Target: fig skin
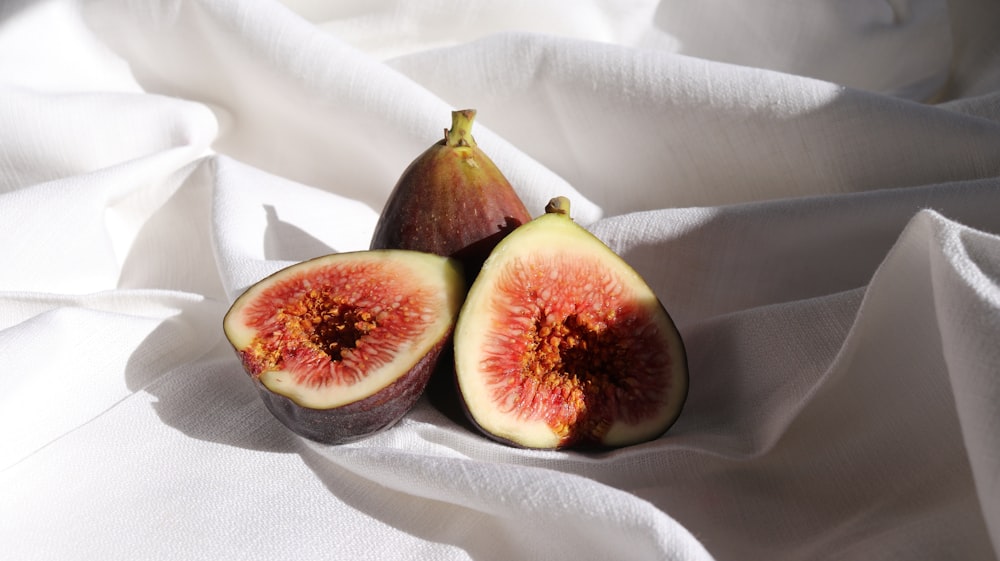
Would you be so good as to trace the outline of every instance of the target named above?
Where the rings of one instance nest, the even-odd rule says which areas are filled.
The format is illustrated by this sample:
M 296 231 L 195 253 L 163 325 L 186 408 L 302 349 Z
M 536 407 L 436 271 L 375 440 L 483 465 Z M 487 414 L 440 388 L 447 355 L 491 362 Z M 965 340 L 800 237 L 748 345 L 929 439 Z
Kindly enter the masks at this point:
M 405 374 L 387 387 L 364 399 L 331 409 L 317 409 L 300 405 L 288 397 L 271 391 L 257 378 L 252 378 L 264 404 L 274 417 L 296 434 L 323 444 L 344 444 L 368 438 L 397 424 L 413 407 L 422 395 L 432 373 L 446 341 L 442 340 Z
M 474 279 L 482 263 L 499 241 L 517 227 L 531 220 L 530 214 L 510 183 L 485 152 L 479 148 L 470 131 L 476 114 L 474 109 L 452 111 L 452 128 L 445 130 L 445 138 L 434 144 L 413 160 L 401 175 L 380 214 L 370 245 L 370 249 L 409 249 L 457 258 L 462 264 L 469 284 Z
M 466 290 L 459 263 L 451 258 L 407 250 L 374 250 L 327 255 L 291 265 L 257 282 L 236 299 L 223 320 L 223 331 L 269 412 L 296 434 L 321 443 L 340 444 L 366 438 L 396 424 L 419 401 L 444 350 L 449 347 L 454 326 Z
M 467 420 L 486 437 L 510 446 L 538 449 L 610 449 L 649 441 L 663 435 L 680 415 L 688 390 L 687 360 L 683 341 L 665 307 L 641 276 L 605 244 L 570 219 L 568 198 L 558 196 L 547 205 L 545 214 L 518 229 L 499 244 L 485 262 L 464 303 L 453 335 L 456 385 Z

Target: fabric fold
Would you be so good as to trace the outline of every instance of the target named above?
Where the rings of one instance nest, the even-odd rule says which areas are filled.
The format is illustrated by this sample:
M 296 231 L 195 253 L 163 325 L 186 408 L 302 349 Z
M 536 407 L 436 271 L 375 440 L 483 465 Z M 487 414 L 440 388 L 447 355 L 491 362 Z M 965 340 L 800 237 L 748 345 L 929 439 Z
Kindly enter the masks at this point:
M 1000 421 L 1000 118 L 996 28 L 1000 10 L 985 0 L 806 1 L 777 11 L 727 2 L 549 0 L 497 6 L 474 0 L 459 5 L 259 0 L 21 0 L 0 5 L 0 440 L 0 540 L 15 559 L 499 559 L 854 560 L 1000 558 L 1000 458 L 996 438 Z M 477 108 L 474 137 L 509 179 L 534 216 L 557 194 L 571 198 L 574 219 L 604 241 L 646 279 L 679 326 L 691 372 L 689 397 L 676 424 L 658 439 L 622 449 L 541 451 L 512 448 L 482 437 L 451 405 L 423 398 L 395 427 L 346 446 L 323 446 L 297 437 L 269 413 L 221 330 L 225 310 L 247 287 L 282 267 L 323 254 L 365 250 L 385 200 L 408 163 L 440 137 L 454 109 Z
M 465 100 L 484 90 L 490 94 L 477 101 L 484 120 L 498 114 L 496 131 L 567 180 L 610 215 L 662 207 L 708 206 L 819 194 L 843 193 L 995 177 L 999 129 L 993 123 L 959 116 L 940 108 L 801 76 L 683 56 L 674 53 L 511 32 L 447 49 L 417 53 L 389 61 L 392 66 L 417 80 L 446 100 Z

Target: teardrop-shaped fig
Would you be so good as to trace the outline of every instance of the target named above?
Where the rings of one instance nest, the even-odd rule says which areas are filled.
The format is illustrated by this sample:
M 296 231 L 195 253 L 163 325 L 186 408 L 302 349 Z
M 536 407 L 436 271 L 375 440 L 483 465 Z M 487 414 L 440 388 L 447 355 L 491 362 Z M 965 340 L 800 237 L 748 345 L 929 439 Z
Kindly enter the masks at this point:
M 618 447 L 650 440 L 664 433 L 677 419 L 687 395 L 688 377 L 685 351 L 680 334 L 659 299 L 641 276 L 604 243 L 569 218 L 569 200 L 557 196 L 546 209 L 546 213 L 514 231 L 496 246 L 470 289 L 459 316 L 454 335 L 456 380 L 462 400 L 471 422 L 497 441 L 528 448 Z
M 450 258 L 406 250 L 383 250 L 332 254 L 289 266 L 256 283 L 237 298 L 224 318 L 224 331 L 270 412 L 295 433 L 323 443 L 342 443 L 363 438 L 397 423 L 412 407 L 423 392 L 444 346 L 448 343 L 466 290 L 459 265 Z
M 467 109 L 452 112 L 452 127 L 446 130 L 444 139 L 434 144 L 412 161 L 399 178 L 381 213 L 373 234 L 370 249 L 409 249 L 453 257 L 461 261 L 469 282 L 474 278 L 482 262 L 499 240 L 518 226 L 529 221 L 531 217 L 510 183 L 484 151 L 478 146 L 471 133 L 476 110 Z

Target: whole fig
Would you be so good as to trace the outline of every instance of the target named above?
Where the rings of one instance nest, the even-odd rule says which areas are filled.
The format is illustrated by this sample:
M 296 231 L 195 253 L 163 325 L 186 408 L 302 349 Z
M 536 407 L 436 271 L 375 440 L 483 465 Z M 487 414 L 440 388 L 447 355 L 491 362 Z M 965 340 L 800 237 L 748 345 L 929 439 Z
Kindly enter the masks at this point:
M 422 251 L 455 258 L 462 264 L 467 281 L 471 283 L 485 258 L 499 241 L 515 228 L 532 218 L 510 183 L 484 151 L 477 144 L 471 133 L 476 111 L 472 109 L 452 111 L 452 127 L 445 130 L 444 139 L 432 145 L 414 160 L 403 172 L 385 204 L 375 228 L 370 249 L 405 249 Z

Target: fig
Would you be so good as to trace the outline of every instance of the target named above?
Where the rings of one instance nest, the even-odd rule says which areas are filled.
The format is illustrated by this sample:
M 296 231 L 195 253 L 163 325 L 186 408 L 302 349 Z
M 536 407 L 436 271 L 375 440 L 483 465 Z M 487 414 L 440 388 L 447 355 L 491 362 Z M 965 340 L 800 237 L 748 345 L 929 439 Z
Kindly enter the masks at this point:
M 405 249 L 422 251 L 455 258 L 460 261 L 470 283 L 495 244 L 516 227 L 529 221 L 531 216 L 509 182 L 489 157 L 477 144 L 471 132 L 476 113 L 472 108 L 452 112 L 452 127 L 445 130 L 444 138 L 431 146 L 410 163 L 401 175 L 389 196 L 377 222 L 370 245 L 370 249 Z
M 224 318 L 224 332 L 247 373 L 252 378 L 268 410 L 293 432 L 317 442 L 336 444 L 358 440 L 392 426 L 410 410 L 422 394 L 444 346 L 448 345 L 466 289 L 459 264 L 451 258 L 403 249 L 336 253 L 293 264 L 257 282 L 236 299 Z
M 662 435 L 677 420 L 687 395 L 688 379 L 686 355 L 681 335 L 658 297 L 642 277 L 608 246 L 570 218 L 568 198 L 556 197 L 546 208 L 546 213 L 513 231 L 493 249 L 466 295 L 453 335 L 455 375 L 459 394 L 470 421 L 487 436 L 504 443 L 525 448 L 556 449 L 572 447 L 613 448 L 649 441 Z

